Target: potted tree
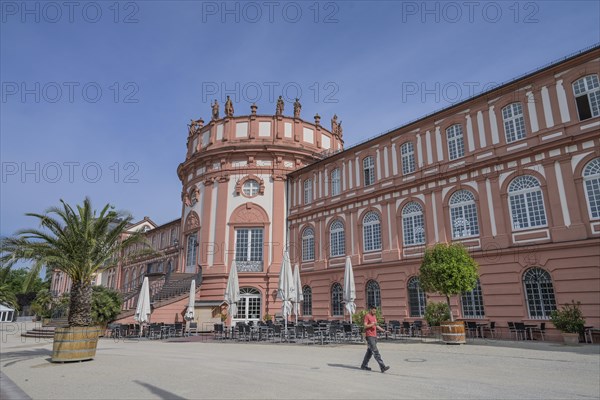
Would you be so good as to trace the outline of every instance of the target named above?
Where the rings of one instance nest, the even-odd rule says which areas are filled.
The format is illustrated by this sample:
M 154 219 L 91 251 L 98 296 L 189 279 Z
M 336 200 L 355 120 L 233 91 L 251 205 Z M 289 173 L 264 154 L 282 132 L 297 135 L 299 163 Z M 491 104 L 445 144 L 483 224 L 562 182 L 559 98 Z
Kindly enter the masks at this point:
M 561 331 L 565 344 L 570 345 L 578 345 L 580 336 L 584 331 L 585 321 L 580 307 L 581 303 L 573 301 L 572 299 L 571 304 L 564 304 L 562 309 L 553 311 L 550 316 L 550 320 L 557 329 Z
M 441 330 L 440 326 L 442 322 L 450 320 L 450 310 L 447 303 L 441 302 L 430 302 L 426 304 L 425 310 L 424 317 L 430 327 L 431 331 L 434 336 L 439 337 Z
M 87 197 L 83 203 L 74 208 L 61 200 L 61 206 L 49 208 L 44 214 L 31 213 L 25 214 L 37 219 L 41 228 L 20 230 L 14 237 L 6 237 L 1 240 L 2 247 L 0 260 L 2 264 L 11 266 L 18 261 L 33 261 L 32 273 L 37 274 L 43 266 L 64 272 L 71 280 L 70 302 L 68 316 L 68 326 L 55 329 L 52 362 L 77 361 L 92 359 L 95 355 L 99 331 L 98 327 L 93 326 L 92 309 L 92 280 L 99 269 L 113 263 L 125 248 L 136 243 L 145 243 L 143 236 L 138 233 L 126 234 L 126 230 L 133 217 L 117 211 L 108 204 L 98 213 L 92 208 L 91 200 Z
M 101 337 L 106 328 L 107 324 L 112 321 L 115 320 L 121 311 L 123 302 L 120 294 L 114 290 L 101 286 L 94 286 L 92 296 L 92 306 L 91 311 L 94 324 L 100 326 Z
M 447 343 L 466 343 L 463 322 L 455 322 L 450 308 L 450 296 L 473 290 L 476 285 L 478 277 L 478 265 L 461 243 L 449 244 L 439 243 L 430 248 L 426 249 L 420 270 L 419 282 L 423 290 L 440 294 L 445 296 L 448 307 L 450 321 L 442 323 L 442 339 Z

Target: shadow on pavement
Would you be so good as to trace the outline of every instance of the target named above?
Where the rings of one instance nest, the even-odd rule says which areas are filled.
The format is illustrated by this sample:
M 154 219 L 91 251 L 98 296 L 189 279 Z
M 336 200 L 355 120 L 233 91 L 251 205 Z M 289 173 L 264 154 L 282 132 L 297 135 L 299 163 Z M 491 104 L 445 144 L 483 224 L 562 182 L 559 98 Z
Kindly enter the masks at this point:
M 29 350 L 21 350 L 9 352 L 1 352 L 1 358 L 3 362 L 2 366 L 7 367 L 17 363 L 23 361 L 44 356 L 48 356 L 47 361 L 51 362 L 50 361 L 52 353 L 52 350 L 48 349 L 33 349 Z
M 136 380 L 132 381 L 148 389 L 149 391 L 157 396 L 162 399 L 177 400 L 186 400 L 185 398 L 178 396 L 173 393 L 160 388 L 150 384 Z
M 361 368 L 353 365 L 337 364 L 332 364 L 328 363 L 330 364 L 326 364 L 331 367 L 344 368 L 348 369 L 361 370 Z

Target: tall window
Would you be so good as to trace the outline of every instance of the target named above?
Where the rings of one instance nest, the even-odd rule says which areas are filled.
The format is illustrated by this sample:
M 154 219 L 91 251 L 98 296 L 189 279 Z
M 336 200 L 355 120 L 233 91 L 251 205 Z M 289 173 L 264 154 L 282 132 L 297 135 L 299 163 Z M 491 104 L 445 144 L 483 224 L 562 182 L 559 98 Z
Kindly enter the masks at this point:
M 309 204 L 311 203 L 313 198 L 312 191 L 312 180 L 307 178 L 304 182 L 304 204 Z
M 595 158 L 588 163 L 585 168 L 583 173 L 584 183 L 588 205 L 590 219 L 600 219 L 600 158 Z
M 415 170 L 414 146 L 412 142 L 408 142 L 401 145 L 401 149 L 402 171 L 403 175 L 406 175 L 414 172 Z
M 502 113 L 504 122 L 505 135 L 507 143 L 511 143 L 519 140 L 525 138 L 526 135 L 523 112 L 521 103 L 512 103 L 502 109 Z
M 343 223 L 339 220 L 335 220 L 331 225 L 330 232 L 330 253 L 331 257 L 339 257 L 345 255 L 345 234 L 344 227 Z
M 380 287 L 377 282 L 373 280 L 369 280 L 366 285 L 366 296 L 367 302 L 366 306 L 369 307 L 374 306 L 378 308 L 381 307 L 381 300 Z
M 418 277 L 412 277 L 408 282 L 407 288 L 408 288 L 409 305 L 409 309 L 410 317 L 423 317 L 426 305 L 426 300 L 425 293 L 421 290 Z
M 403 235 L 403 242 L 405 246 L 416 245 L 425 243 L 425 232 L 423 211 L 421 205 L 415 202 L 410 202 L 402 209 Z
M 305 316 L 311 316 L 312 314 L 312 290 L 310 286 L 304 286 L 302 290 L 303 296 L 303 305 L 302 314 Z
M 484 318 L 485 314 L 484 312 L 483 297 L 480 282 L 478 278 L 475 288 L 472 291 L 463 293 L 461 297 L 461 300 L 463 317 L 468 318 Z
M 343 316 L 344 313 L 343 308 L 343 290 L 341 284 L 337 283 L 333 283 L 331 290 L 331 304 L 332 316 Z
M 263 228 L 241 228 L 236 230 L 236 251 L 235 258 L 237 270 L 241 272 L 261 272 L 263 265 Z
M 261 294 L 257 289 L 253 288 L 240 288 L 240 300 L 236 303 L 238 308 L 237 313 L 235 319 L 239 320 L 259 322 L 258 321 L 261 317 Z
M 381 241 L 381 228 L 380 217 L 376 212 L 370 211 L 365 216 L 363 219 L 363 233 L 364 251 L 367 252 L 372 251 L 381 250 L 382 246 Z
M 313 261 L 315 257 L 314 238 L 314 230 L 311 228 L 305 228 L 302 234 L 302 261 Z
M 363 159 L 363 166 L 364 182 L 364 186 L 374 185 L 375 181 L 375 166 L 374 159 L 372 156 L 368 156 Z
M 187 245 L 186 260 L 186 271 L 190 271 L 195 268 L 197 257 L 197 246 L 198 248 L 197 239 L 197 233 L 187 235 L 186 241 Z
M 534 267 L 526 271 L 523 276 L 523 281 L 528 309 L 529 317 L 535 319 L 549 319 L 550 313 L 556 309 L 555 295 L 551 278 L 548 272 L 540 268 Z
M 451 160 L 460 158 L 464 156 L 464 143 L 462 127 L 460 124 L 455 124 L 446 129 L 449 158 Z
M 470 191 L 464 190 L 457 190 L 451 197 L 449 202 L 450 206 L 450 214 L 452 229 L 452 236 L 454 239 L 459 238 L 475 236 L 479 235 L 478 218 L 474 195 Z
M 600 85 L 598 75 L 589 75 L 580 79 L 573 83 L 573 88 L 576 100 L 579 118 L 581 120 L 585 120 L 590 118 L 600 116 Z
M 341 187 L 340 182 L 341 184 L 340 175 L 340 170 L 337 168 L 331 172 L 331 194 L 332 196 L 336 196 L 340 194 L 341 192 Z
M 509 200 L 513 229 L 517 230 L 540 226 L 545 226 L 547 223 L 542 193 L 539 181 L 533 176 L 526 175 L 515 178 L 510 184 L 508 188 Z

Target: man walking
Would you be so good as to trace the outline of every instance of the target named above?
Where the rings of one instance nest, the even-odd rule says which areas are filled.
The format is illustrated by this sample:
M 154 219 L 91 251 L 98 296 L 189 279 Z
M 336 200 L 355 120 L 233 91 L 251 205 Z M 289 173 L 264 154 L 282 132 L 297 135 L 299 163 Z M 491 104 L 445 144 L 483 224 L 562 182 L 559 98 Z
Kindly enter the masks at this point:
M 391 368 L 385 365 L 377 348 L 377 330 L 384 332 L 386 331 L 377 324 L 376 314 L 377 308 L 372 305 L 369 308 L 369 313 L 365 315 L 364 321 L 365 333 L 368 348 L 363 360 L 361 367 L 362 370 L 370 371 L 371 369 L 368 364 L 373 355 L 379 366 L 382 373 L 383 373 Z

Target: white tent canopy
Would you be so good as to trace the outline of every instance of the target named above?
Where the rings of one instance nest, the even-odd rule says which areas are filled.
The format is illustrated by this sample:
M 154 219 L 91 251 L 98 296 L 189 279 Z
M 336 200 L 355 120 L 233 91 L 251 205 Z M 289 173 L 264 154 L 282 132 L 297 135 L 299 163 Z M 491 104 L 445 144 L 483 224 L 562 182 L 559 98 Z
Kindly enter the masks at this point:
M 12 321 L 14 317 L 15 310 L 1 303 L 0 304 L 0 322 L 12 322 Z

